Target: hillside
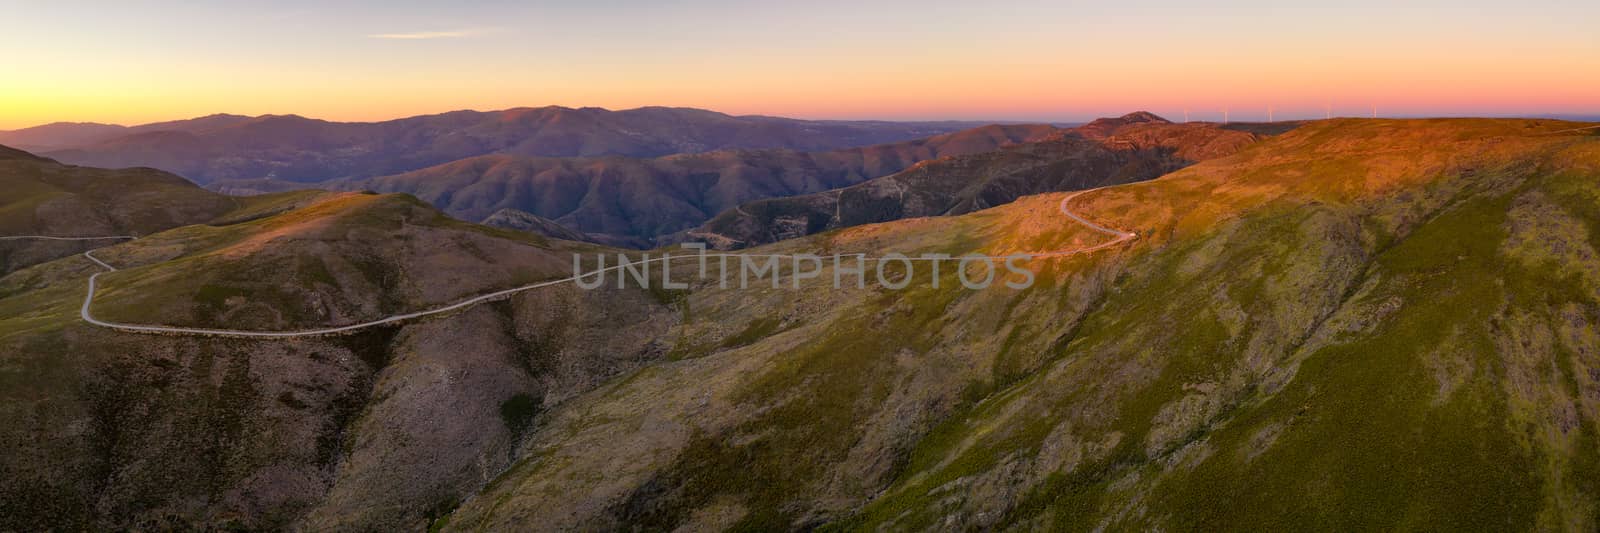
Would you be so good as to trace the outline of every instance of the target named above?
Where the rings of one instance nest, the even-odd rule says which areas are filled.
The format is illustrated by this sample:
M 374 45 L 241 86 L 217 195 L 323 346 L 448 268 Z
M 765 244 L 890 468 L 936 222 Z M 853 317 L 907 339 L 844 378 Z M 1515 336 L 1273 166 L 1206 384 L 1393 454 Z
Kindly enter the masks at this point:
M 148 232 L 210 219 L 235 206 L 233 200 L 200 188 L 178 176 L 150 169 L 109 170 L 65 165 L 21 151 L 0 147 L 0 184 L 7 192 L 0 207 L 0 235 L 39 234 L 83 235 L 116 235 Z
M 95 145 L 119 138 L 138 134 L 165 131 L 200 133 L 230 126 L 251 119 L 240 115 L 217 114 L 192 119 L 145 124 L 132 127 L 112 124 L 59 122 L 9 131 L 0 131 L 0 144 L 7 144 L 34 151 L 60 150 Z
M 0 464 L 0 530 L 64 527 L 95 529 L 281 528 L 304 521 L 319 529 L 409 525 L 443 503 L 460 498 L 511 460 L 513 445 L 539 411 L 660 355 L 653 339 L 672 321 L 668 309 L 647 291 L 551 291 L 465 310 L 441 321 L 380 328 L 356 335 L 274 341 L 129 334 L 89 326 L 76 318 L 86 276 L 98 268 L 81 254 L 0 277 L 0 439 L 7 451 Z M 100 319 L 132 323 L 266 329 L 347 323 L 448 302 L 485 291 L 567 274 L 571 252 L 588 249 L 453 220 L 410 197 L 348 193 L 321 197 L 289 212 L 173 229 L 95 251 L 98 258 L 121 269 L 102 276 L 92 312 Z M 583 345 L 550 351 L 558 333 L 560 341 Z M 633 327 L 632 332 L 602 331 L 601 327 Z
M 487 226 L 513 230 L 530 233 L 550 238 L 573 241 L 593 242 L 593 238 L 575 230 L 568 228 L 548 219 L 522 211 L 507 208 L 497 211 L 484 219 L 480 223 Z
M 608 242 L 652 248 L 654 238 L 694 227 L 721 211 L 755 199 L 795 195 L 837 188 L 900 171 L 920 161 L 948 156 L 986 152 L 1008 145 L 1040 140 L 1059 133 L 1059 128 L 1043 125 L 999 125 L 975 128 L 918 140 L 820 152 L 781 150 L 730 150 L 649 158 L 541 158 L 498 155 L 476 157 L 399 175 L 324 183 L 319 186 L 343 189 L 410 193 L 461 219 L 479 220 L 508 207 L 540 216 Z
M 1122 247 L 1025 263 L 1037 280 L 1028 288 L 963 289 L 955 269 L 915 271 L 907 288 L 828 288 L 832 265 L 801 285 L 735 287 L 701 279 L 683 291 L 552 286 L 436 317 L 340 336 L 263 340 L 116 333 L 75 320 L 88 274 L 100 270 L 80 255 L 45 263 L 0 278 L 0 444 L 0 529 L 639 530 L 1595 530 L 1600 514 L 1600 137 L 1556 120 L 1319 120 L 1151 180 L 1076 194 L 1046 193 L 963 214 L 854 226 L 752 248 L 750 254 L 998 254 L 1084 249 L 1110 239 L 1060 210 L 1140 236 Z M 463 223 L 405 195 L 339 194 L 273 216 L 169 230 L 95 252 L 121 270 L 102 275 L 96 315 L 132 322 L 270 329 L 342 324 L 568 274 L 572 253 L 604 249 Z M 688 281 L 701 266 L 687 260 L 673 267 L 672 278 Z
M 813 194 L 758 200 L 724 211 L 701 226 L 668 239 L 701 242 L 723 249 L 748 247 L 845 227 L 916 217 L 963 214 L 1011 202 L 1021 196 L 1057 191 L 1079 190 L 1151 179 L 1197 162 L 1230 155 L 1257 140 L 1255 135 L 1206 124 L 1173 124 L 1153 114 L 1141 112 L 1116 118 L 1100 119 L 1042 141 L 1003 147 L 997 150 L 943 158 L 919 164 L 904 171 L 843 188 Z
M 594 108 L 576 109 L 552 106 L 488 112 L 462 111 L 367 123 L 332 122 L 291 115 L 240 116 L 220 115 L 125 128 L 100 125 L 57 125 L 0 133 L 0 137 L 16 144 L 55 147 L 47 156 L 69 163 L 111 168 L 146 166 L 169 171 L 203 184 L 221 180 L 273 179 L 294 182 L 312 182 L 343 178 L 361 178 L 393 174 L 486 154 L 556 157 L 616 155 L 646 157 L 727 149 L 776 148 L 810 151 L 876 144 L 929 136 L 969 126 L 958 123 L 904 123 L 857 121 L 813 121 L 755 116 L 734 116 L 696 109 L 651 107 L 617 111 Z
M 0 203 L 0 236 L 37 235 L 73 237 L 141 235 L 179 226 L 206 222 L 236 211 L 271 203 L 278 197 L 232 198 L 207 191 L 175 175 L 146 168 L 111 170 L 66 165 L 0 145 L 0 189 L 7 191 Z M 23 267 L 81 252 L 87 247 L 108 244 L 104 242 L 76 242 L 21 240 L 0 240 L 0 275 Z M 287 199 L 308 193 L 281 195 Z
M 1097 191 L 1075 202 L 1076 211 L 1144 236 L 1129 249 L 1038 265 L 1040 282 L 1027 291 L 938 289 L 921 282 L 909 290 L 723 292 L 704 286 L 689 296 L 679 363 L 660 365 L 551 413 L 519 463 L 450 516 L 449 529 L 504 529 L 523 522 L 582 528 L 907 530 L 1026 529 L 1490 529 L 1593 530 L 1600 501 L 1600 335 L 1600 272 L 1594 267 L 1600 227 L 1600 136 L 1537 135 L 1571 126 L 1553 122 L 1497 120 L 1335 121 L 1311 123 L 1225 158 L 1203 162 L 1157 180 Z M 1046 195 L 967 215 L 855 227 L 757 250 L 1004 252 L 1046 249 L 1104 238 L 1047 220 L 1061 195 Z
M 47 150 L 98 143 L 123 133 L 127 128 L 122 126 L 93 123 L 66 123 L 62 122 L 43 125 L 11 131 L 0 131 L 0 144 L 14 146 L 27 150 Z

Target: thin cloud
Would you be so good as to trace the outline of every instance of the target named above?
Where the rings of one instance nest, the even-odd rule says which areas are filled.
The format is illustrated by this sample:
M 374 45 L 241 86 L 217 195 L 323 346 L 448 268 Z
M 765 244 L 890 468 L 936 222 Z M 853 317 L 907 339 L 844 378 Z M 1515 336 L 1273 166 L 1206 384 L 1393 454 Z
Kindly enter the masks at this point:
M 467 29 L 463 30 L 439 31 L 427 31 L 400 33 L 367 34 L 367 38 L 397 40 L 416 40 L 461 38 L 479 35 L 490 32 L 489 30 L 477 29 Z

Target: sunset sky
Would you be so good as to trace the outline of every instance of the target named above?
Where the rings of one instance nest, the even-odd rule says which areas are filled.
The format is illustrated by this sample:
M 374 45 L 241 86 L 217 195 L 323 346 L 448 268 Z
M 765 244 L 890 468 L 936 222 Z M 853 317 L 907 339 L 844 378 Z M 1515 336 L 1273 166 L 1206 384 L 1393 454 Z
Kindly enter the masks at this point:
M 625 108 L 649 105 L 693 106 L 731 113 L 826 118 L 1047 120 L 1068 121 L 1145 109 L 1172 117 L 1215 118 L 1227 106 L 1236 121 L 1265 118 L 1267 105 L 1278 109 L 1277 118 L 1320 117 L 1331 103 L 1335 114 L 1366 115 L 1374 103 L 1382 116 L 1600 113 L 1600 1 L 1324 1 L 1325 7 L 1283 7 L 1280 2 L 1097 1 L 732 1 L 411 2 L 75 1 L 0 0 L 0 44 L 10 63 L 0 78 L 0 130 L 60 121 L 139 123 L 224 112 L 243 114 L 291 113 L 334 120 L 374 120 L 451 110 L 553 105 Z

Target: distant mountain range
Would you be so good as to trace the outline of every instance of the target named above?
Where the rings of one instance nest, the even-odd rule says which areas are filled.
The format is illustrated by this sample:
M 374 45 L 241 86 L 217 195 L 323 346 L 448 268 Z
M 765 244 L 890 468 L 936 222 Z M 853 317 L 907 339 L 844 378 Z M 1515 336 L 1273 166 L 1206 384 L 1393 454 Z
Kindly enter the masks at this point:
M 1260 136 L 1210 124 L 1173 124 L 1153 114 L 1141 112 L 1067 129 L 1049 125 L 989 125 L 912 141 L 818 152 L 783 150 L 731 150 L 657 157 L 546 158 L 503 155 L 479 156 L 393 176 L 325 182 L 317 185 L 327 189 L 411 193 L 456 217 L 516 229 L 531 216 L 543 222 L 529 226 L 539 234 L 561 238 L 561 226 L 590 240 L 616 246 L 648 248 L 684 240 L 705 240 L 723 248 L 738 248 L 845 226 L 917 216 L 957 214 L 1005 203 L 1025 194 L 1076 189 L 1148 179 L 1195 162 L 1232 153 Z M 235 194 L 271 192 L 299 185 L 276 180 L 214 182 L 213 188 Z
M 299 182 L 389 175 L 486 154 L 550 157 L 607 156 L 650 157 L 717 150 L 774 148 L 814 151 L 909 140 L 972 127 L 975 123 L 941 122 L 818 121 L 759 116 L 733 116 L 699 109 L 650 107 L 619 111 L 551 106 L 486 112 L 461 111 L 378 122 L 333 122 L 292 115 L 241 116 L 223 115 L 129 127 L 100 124 L 60 123 L 0 133 L 0 144 L 23 148 L 67 163 L 113 168 L 144 166 L 170 171 L 202 184 L 222 180 L 267 178 Z
M 1033 164 L 1078 156 L 1048 149 L 1065 143 L 1087 148 L 1126 124 L 1165 120 L 1146 113 L 1099 121 L 1074 129 L 1045 124 L 973 125 L 957 122 L 812 121 L 756 116 L 739 117 L 696 109 L 652 107 L 620 111 L 547 107 L 488 112 L 464 111 L 371 123 L 337 123 L 291 115 L 251 117 L 225 114 L 129 127 L 100 124 L 60 123 L 0 133 L 0 141 L 31 148 L 64 163 L 113 168 L 149 167 L 179 174 L 216 191 L 237 195 L 315 188 L 411 193 L 459 218 L 565 238 L 645 249 L 683 238 L 684 233 L 739 205 L 762 200 L 825 193 L 900 173 L 924 161 L 994 152 L 1000 167 L 1019 154 L 1033 153 Z M 766 242 L 787 234 L 762 228 L 777 220 L 734 226 L 724 222 L 697 231 L 729 243 Z M 1159 163 L 1140 172 L 1100 176 L 1093 180 L 1008 188 L 1033 192 L 1152 177 L 1177 166 Z M 1016 194 L 988 194 L 972 206 L 1008 201 Z M 1046 149 L 995 150 L 1047 141 Z M 951 174 L 943 180 L 993 179 Z M 963 163 L 949 162 L 931 168 L 960 169 Z M 1195 131 L 1223 131 L 1196 125 Z M 889 220 L 882 214 L 861 220 Z M 906 217 L 921 210 L 898 210 Z
M 785 150 L 730 150 L 649 158 L 608 157 L 594 158 L 550 158 L 502 155 L 479 156 L 394 176 L 329 182 L 319 185 L 331 189 L 411 193 L 459 218 L 477 221 L 505 208 L 515 209 L 545 218 L 612 244 L 649 248 L 657 237 L 691 228 L 727 209 L 754 200 L 824 191 L 899 172 L 923 160 L 991 151 L 1003 146 L 1042 140 L 1062 131 L 1049 125 L 985 126 L 913 141 L 817 152 Z M 262 192 L 236 185 L 222 189 L 232 192 Z

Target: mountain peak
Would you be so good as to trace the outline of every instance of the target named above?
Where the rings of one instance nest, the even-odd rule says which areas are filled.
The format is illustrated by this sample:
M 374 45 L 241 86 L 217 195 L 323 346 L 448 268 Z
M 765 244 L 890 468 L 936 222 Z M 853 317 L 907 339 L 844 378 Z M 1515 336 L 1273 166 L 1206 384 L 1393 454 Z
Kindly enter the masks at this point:
M 1117 129 L 1134 124 L 1171 124 L 1171 122 L 1155 114 L 1145 111 L 1138 111 L 1114 118 L 1100 118 L 1075 129 L 1083 136 L 1089 138 L 1102 138 L 1113 134 Z
M 1171 123 L 1170 121 L 1156 114 L 1146 111 L 1136 111 L 1122 116 L 1116 119 L 1125 123 Z
M 255 117 L 251 117 L 250 121 L 256 122 L 277 121 L 310 122 L 319 120 L 313 119 L 300 115 L 299 114 L 266 114 Z M 222 115 L 221 118 L 228 118 L 228 115 Z

